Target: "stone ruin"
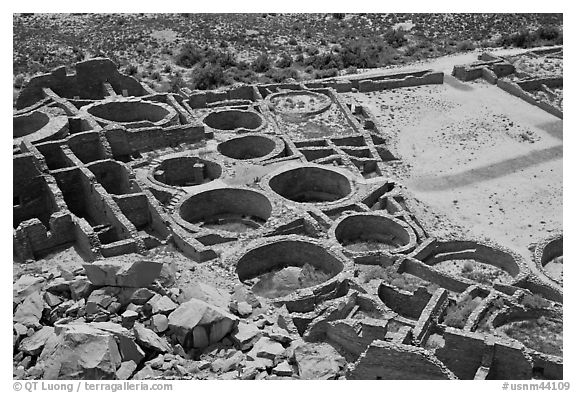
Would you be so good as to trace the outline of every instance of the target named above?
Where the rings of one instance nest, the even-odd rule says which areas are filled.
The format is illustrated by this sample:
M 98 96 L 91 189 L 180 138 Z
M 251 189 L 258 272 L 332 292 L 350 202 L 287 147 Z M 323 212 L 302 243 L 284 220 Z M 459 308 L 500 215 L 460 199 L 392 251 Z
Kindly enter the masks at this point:
M 63 67 L 32 79 L 17 98 L 13 134 L 13 244 L 15 264 L 32 264 L 73 244 L 84 263 L 72 270 L 44 265 L 41 273 L 28 273 L 14 278 L 14 375 L 19 378 L 70 379 L 259 379 L 282 378 L 323 379 L 563 379 L 562 353 L 545 353 L 507 335 L 505 327 L 528 321 L 562 325 L 562 278 L 545 267 L 562 257 L 562 234 L 544 240 L 533 252 L 540 268 L 533 272 L 519 255 L 499 245 L 476 239 L 436 239 L 411 211 L 410 192 L 387 174 L 387 167 L 399 161 L 379 131 L 378 123 L 366 107 L 347 104 L 338 92 L 371 91 L 443 82 L 443 74 L 429 70 L 378 77 L 234 87 L 223 91 L 157 93 L 131 77 L 122 75 L 110 60 L 100 58 L 77 63 L 75 75 L 67 75 Z M 172 265 L 153 255 L 159 249 L 172 249 L 193 270 L 208 266 L 226 273 L 227 288 L 202 280 L 180 284 Z M 464 262 L 493 269 L 495 280 L 485 281 L 470 275 L 455 275 L 443 268 L 444 264 Z M 451 322 L 456 311 L 461 312 L 458 323 Z M 369 279 L 375 268 L 384 273 Z M 557 285 L 541 279 L 543 274 Z
M 562 70 L 550 73 L 540 66 L 531 72 L 527 72 L 517 68 L 515 64 L 524 59 L 540 61 L 556 61 L 562 64 L 563 56 L 563 46 L 531 50 L 516 56 L 498 56 L 485 52 L 478 56 L 479 60 L 470 64 L 454 66 L 452 75 L 463 81 L 469 81 L 481 78 L 511 94 L 520 98 L 527 102 L 544 110 L 559 118 L 563 119 L 563 79 Z

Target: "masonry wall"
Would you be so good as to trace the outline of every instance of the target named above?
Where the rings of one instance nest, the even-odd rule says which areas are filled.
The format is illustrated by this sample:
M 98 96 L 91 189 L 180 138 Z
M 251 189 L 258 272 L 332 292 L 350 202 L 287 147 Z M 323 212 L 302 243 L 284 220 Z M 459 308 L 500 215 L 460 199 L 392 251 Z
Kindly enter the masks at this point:
M 350 370 L 347 374 L 347 379 L 385 379 L 402 380 L 406 379 L 415 380 L 436 380 L 455 379 L 454 374 L 449 371 L 439 360 L 424 349 L 407 345 L 389 343 L 382 341 L 375 341 L 368 348 Z
M 533 97 L 525 91 L 517 84 L 513 82 L 505 81 L 500 78 L 497 82 L 497 86 L 503 90 L 515 96 L 520 98 L 529 103 L 536 106 L 557 117 L 563 118 L 563 112 L 559 109 L 546 102 L 542 101 L 538 101 Z
M 436 350 L 436 356 L 460 379 L 474 379 L 477 370 L 481 365 L 485 347 L 484 337 L 478 334 L 470 333 L 451 328 L 446 328 L 444 335 L 445 344 L 443 348 Z
M 385 305 L 402 316 L 414 319 L 418 319 L 432 296 L 425 288 L 419 288 L 413 293 L 400 290 L 382 281 L 378 290 L 378 295 Z
M 361 92 L 369 92 L 390 89 L 423 85 L 434 84 L 442 84 L 444 76 L 443 72 L 433 72 L 420 77 L 414 76 L 406 76 L 405 78 L 396 80 L 383 80 L 379 81 L 369 80 L 363 80 L 358 83 L 358 90 Z
M 101 136 L 99 132 L 95 131 L 90 131 L 72 135 L 68 140 L 68 145 L 75 155 L 85 164 L 95 161 L 107 158 L 106 152 L 100 140 Z

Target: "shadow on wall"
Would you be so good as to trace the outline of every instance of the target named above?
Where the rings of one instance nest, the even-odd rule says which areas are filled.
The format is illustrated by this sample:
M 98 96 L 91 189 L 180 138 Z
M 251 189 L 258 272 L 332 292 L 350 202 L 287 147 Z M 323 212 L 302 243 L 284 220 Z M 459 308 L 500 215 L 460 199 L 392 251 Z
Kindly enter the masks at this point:
M 559 145 L 529 153 L 524 155 L 481 167 L 472 169 L 455 174 L 438 177 L 430 177 L 419 179 L 414 184 L 414 188 L 421 191 L 441 191 L 470 185 L 497 178 L 511 174 L 525 168 L 537 165 L 546 162 L 561 158 L 563 154 L 563 146 Z
M 471 85 L 460 81 L 456 78 L 450 75 L 445 74 L 444 77 L 444 83 L 458 90 L 465 91 L 471 91 L 476 90 Z

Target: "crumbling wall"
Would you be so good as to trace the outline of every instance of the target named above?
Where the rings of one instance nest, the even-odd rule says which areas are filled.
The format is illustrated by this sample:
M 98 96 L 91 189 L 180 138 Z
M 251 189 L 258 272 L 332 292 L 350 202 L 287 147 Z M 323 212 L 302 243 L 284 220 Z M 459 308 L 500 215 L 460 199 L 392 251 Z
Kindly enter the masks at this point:
M 422 76 L 407 76 L 401 79 L 382 80 L 378 81 L 368 79 L 359 81 L 358 86 L 358 91 L 363 92 L 381 91 L 382 90 L 416 86 L 432 84 L 443 84 L 444 76 L 443 72 L 431 72 Z
M 374 341 L 349 370 L 346 375 L 347 379 L 391 379 L 402 380 L 406 379 L 415 380 L 435 380 L 456 379 L 456 376 L 437 358 L 424 349 L 412 346 L 382 341 Z
M 125 90 L 129 96 L 141 96 L 148 93 L 139 82 L 132 77 L 119 74 L 117 67 L 111 60 L 103 58 L 95 58 L 76 64 L 76 73 L 72 75 L 67 75 L 65 67 L 58 67 L 50 73 L 37 76 L 31 79 L 24 89 L 20 93 L 16 102 L 16 108 L 21 109 L 29 106 L 42 99 L 42 88 L 49 88 L 61 97 L 72 98 L 77 96 L 84 99 L 97 100 L 105 97 L 103 83 L 107 82 L 111 84 L 116 92 L 120 94 Z
M 559 109 L 548 103 L 548 102 L 537 100 L 532 96 L 522 89 L 517 83 L 503 80 L 499 79 L 497 82 L 497 86 L 503 90 L 513 95 L 522 99 L 530 104 L 534 105 L 559 118 L 563 119 L 563 112 Z
M 396 288 L 382 281 L 378 289 L 378 296 L 387 307 L 407 318 L 418 319 L 432 296 L 424 287 L 417 288 L 413 293 Z
M 436 356 L 460 379 L 474 379 L 477 370 L 481 365 L 485 349 L 484 336 L 480 334 L 461 331 L 453 328 L 447 327 L 443 336 L 445 343 L 443 347 L 436 350 Z

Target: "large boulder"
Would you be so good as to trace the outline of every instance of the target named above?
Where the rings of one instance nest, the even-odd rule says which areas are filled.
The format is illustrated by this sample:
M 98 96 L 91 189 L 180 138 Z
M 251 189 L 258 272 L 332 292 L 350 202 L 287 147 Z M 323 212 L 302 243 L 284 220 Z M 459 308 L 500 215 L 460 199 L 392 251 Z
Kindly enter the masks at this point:
M 19 350 L 28 355 L 38 355 L 42 350 L 45 344 L 54 334 L 54 327 L 44 326 L 40 330 L 36 331 L 33 335 L 22 340 L 19 345 Z
M 45 279 L 41 277 L 37 277 L 29 275 L 22 275 L 13 285 L 13 300 L 14 304 L 19 304 L 31 294 L 35 292 L 39 292 L 45 284 Z
M 214 306 L 226 309 L 232 297 L 226 292 L 201 282 L 197 281 L 193 281 L 185 286 L 182 290 L 178 298 L 179 303 L 183 303 L 192 299 L 198 299 Z
M 21 324 L 28 327 L 35 327 L 40 325 L 39 322 L 41 318 L 44 307 L 44 301 L 39 291 L 35 291 L 28 295 L 24 300 L 18 307 L 13 317 L 13 322 Z
M 106 286 L 129 287 L 137 288 L 146 287 L 153 283 L 159 276 L 162 269 L 162 263 L 153 261 L 143 260 L 135 260 L 131 258 L 124 259 L 120 258 L 108 258 L 83 265 L 89 280 L 96 286 Z
M 181 345 L 185 348 L 203 348 L 211 344 L 219 341 L 237 326 L 239 319 L 222 308 L 211 305 L 201 300 L 195 299 L 191 299 L 181 305 L 168 316 L 169 328 Z
M 170 352 L 171 348 L 169 344 L 164 337 L 160 337 L 152 330 L 147 328 L 143 325 L 139 323 L 136 323 L 133 328 L 137 343 L 141 345 L 145 348 L 151 351 L 162 353 Z
M 300 379 L 313 380 L 336 379 L 346 362 L 344 358 L 331 346 L 325 343 L 304 343 L 294 348 L 294 356 L 296 364 L 299 370 Z
M 119 349 L 113 334 L 86 324 L 71 324 L 55 328 L 57 335 L 47 341 L 43 350 L 39 357 L 38 362 L 43 365 L 44 372 L 43 379 L 114 379 L 116 371 L 122 360 Z

